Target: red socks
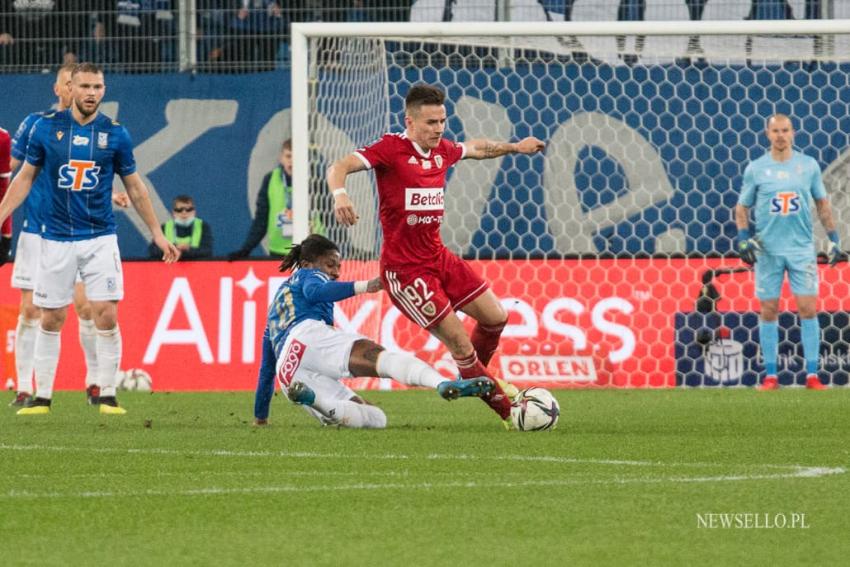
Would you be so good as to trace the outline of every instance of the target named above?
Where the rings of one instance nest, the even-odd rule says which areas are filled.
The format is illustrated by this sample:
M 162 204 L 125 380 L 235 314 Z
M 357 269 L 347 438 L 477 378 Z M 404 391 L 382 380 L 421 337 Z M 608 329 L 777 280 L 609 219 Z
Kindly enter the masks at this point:
M 492 357 L 499 345 L 500 337 L 507 322 L 497 325 L 487 326 L 477 322 L 471 336 L 471 341 L 479 359 L 485 368 L 489 363 Z
M 484 376 L 492 380 L 495 386 L 494 389 L 490 395 L 482 398 L 488 406 L 496 412 L 503 420 L 510 417 L 511 401 L 501 388 L 498 383 L 489 373 L 474 351 L 469 357 L 454 360 L 463 379 L 470 379 Z

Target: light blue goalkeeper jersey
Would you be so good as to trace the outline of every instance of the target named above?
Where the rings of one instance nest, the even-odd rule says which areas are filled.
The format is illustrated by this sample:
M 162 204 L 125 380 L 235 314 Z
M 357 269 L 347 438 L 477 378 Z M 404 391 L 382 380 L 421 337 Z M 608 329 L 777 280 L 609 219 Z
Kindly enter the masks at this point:
M 769 152 L 748 165 L 744 173 L 742 188 L 738 203 L 746 207 L 755 209 L 755 234 L 761 242 L 766 254 L 778 254 L 815 253 L 812 218 L 812 201 L 826 198 L 826 192 L 818 163 L 812 158 L 794 150 L 790 159 L 782 162 L 775 161 Z

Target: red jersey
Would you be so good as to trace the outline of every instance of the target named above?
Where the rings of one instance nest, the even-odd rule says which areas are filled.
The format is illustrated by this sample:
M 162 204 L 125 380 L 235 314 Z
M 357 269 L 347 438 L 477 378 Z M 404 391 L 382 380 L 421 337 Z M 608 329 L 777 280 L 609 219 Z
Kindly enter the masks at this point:
M 0 127 L 0 199 L 5 196 L 11 177 L 11 138 L 8 132 Z M 12 216 L 10 215 L 3 223 L 0 229 L 0 235 L 8 237 L 12 235 Z
M 381 261 L 384 266 L 404 266 L 434 259 L 445 249 L 439 235 L 444 213 L 444 191 L 448 169 L 464 157 L 466 152 L 465 145 L 442 139 L 437 147 L 425 152 L 403 132 L 402 134 L 386 134 L 371 145 L 358 149 L 354 153 L 368 168 L 375 170 L 379 197 L 380 219 L 383 231 Z

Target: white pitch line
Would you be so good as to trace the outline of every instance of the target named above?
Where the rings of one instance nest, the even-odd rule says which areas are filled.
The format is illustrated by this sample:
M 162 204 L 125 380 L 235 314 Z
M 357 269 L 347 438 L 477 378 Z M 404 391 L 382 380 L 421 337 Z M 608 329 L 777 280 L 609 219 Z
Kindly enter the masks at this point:
M 774 474 L 701 477 L 622 478 L 581 480 L 577 479 L 533 480 L 517 482 L 488 482 L 462 481 L 414 483 L 366 483 L 304 486 L 300 485 L 289 485 L 250 487 L 212 487 L 178 490 L 98 491 L 66 492 L 40 492 L 13 490 L 0 495 L 0 500 L 17 499 L 90 498 L 204 496 L 321 492 L 395 490 L 427 490 L 453 488 L 476 489 L 546 487 L 580 485 L 614 485 L 670 483 L 699 483 L 799 478 L 807 478 L 845 473 L 843 468 L 801 467 L 802 471 Z
M 498 455 L 484 456 L 465 454 L 438 454 L 434 453 L 423 456 L 400 454 L 357 454 L 274 451 L 238 451 L 213 449 L 209 450 L 183 450 L 159 448 L 70 447 L 41 445 L 14 445 L 0 444 L 0 450 L 21 451 L 88 452 L 102 454 L 149 454 L 158 455 L 255 458 L 341 459 L 346 460 L 358 459 L 369 460 L 414 460 L 418 459 L 435 460 L 539 462 L 561 464 L 580 464 L 672 468 L 706 468 L 711 467 L 734 468 L 759 468 L 790 469 L 799 477 L 814 476 L 824 476 L 820 471 L 832 471 L 827 474 L 842 474 L 847 471 L 842 468 L 832 468 L 794 464 L 744 464 L 706 463 L 694 462 L 688 463 L 648 461 L 600 459 L 539 455 Z

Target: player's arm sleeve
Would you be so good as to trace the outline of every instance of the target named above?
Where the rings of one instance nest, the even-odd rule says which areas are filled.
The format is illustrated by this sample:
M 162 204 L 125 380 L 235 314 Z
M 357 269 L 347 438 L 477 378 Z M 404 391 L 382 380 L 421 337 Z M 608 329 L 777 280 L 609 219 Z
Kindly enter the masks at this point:
M 268 218 L 269 212 L 269 185 L 271 177 L 271 171 L 264 178 L 256 200 L 255 215 L 250 226 L 248 234 L 241 248 L 247 255 L 261 242 L 267 231 Z
M 11 157 L 21 162 L 25 161 L 29 137 L 34 121 L 31 114 L 21 122 L 12 139 L 11 144 Z
M 136 172 L 136 164 L 134 156 L 132 143 L 129 134 L 125 128 L 121 128 L 119 136 L 119 142 L 115 154 L 115 173 L 122 177 L 130 175 Z
M 462 143 L 453 142 L 449 142 L 449 146 L 447 149 L 447 155 L 450 166 L 465 158 L 467 151 L 466 146 Z
M 354 295 L 354 282 L 341 282 L 331 281 L 316 274 L 306 279 L 302 288 L 305 298 L 312 303 L 321 303 L 341 301 Z
M 811 193 L 814 200 L 826 199 L 827 195 L 821 172 L 820 167 L 814 159 L 813 161 L 813 170 L 811 188 Z
M 354 151 L 353 155 L 359 159 L 368 169 L 379 169 L 386 166 L 390 163 L 391 147 L 394 138 L 388 134 L 369 145 L 365 146 Z
M 42 167 L 44 163 L 45 150 L 41 134 L 42 128 L 40 127 L 43 119 L 40 119 L 32 125 L 30 132 L 26 148 L 26 162 L 37 167 Z
M 748 208 L 750 208 L 754 205 L 756 193 L 756 188 L 754 175 L 750 166 L 747 166 L 744 172 L 741 191 L 739 197 L 738 204 Z
M 263 332 L 261 362 L 258 375 L 258 380 L 255 394 L 254 413 L 255 418 L 264 420 L 268 418 L 270 409 L 270 403 L 274 394 L 275 386 L 275 373 L 276 359 L 274 349 L 269 334 L 268 325 Z

